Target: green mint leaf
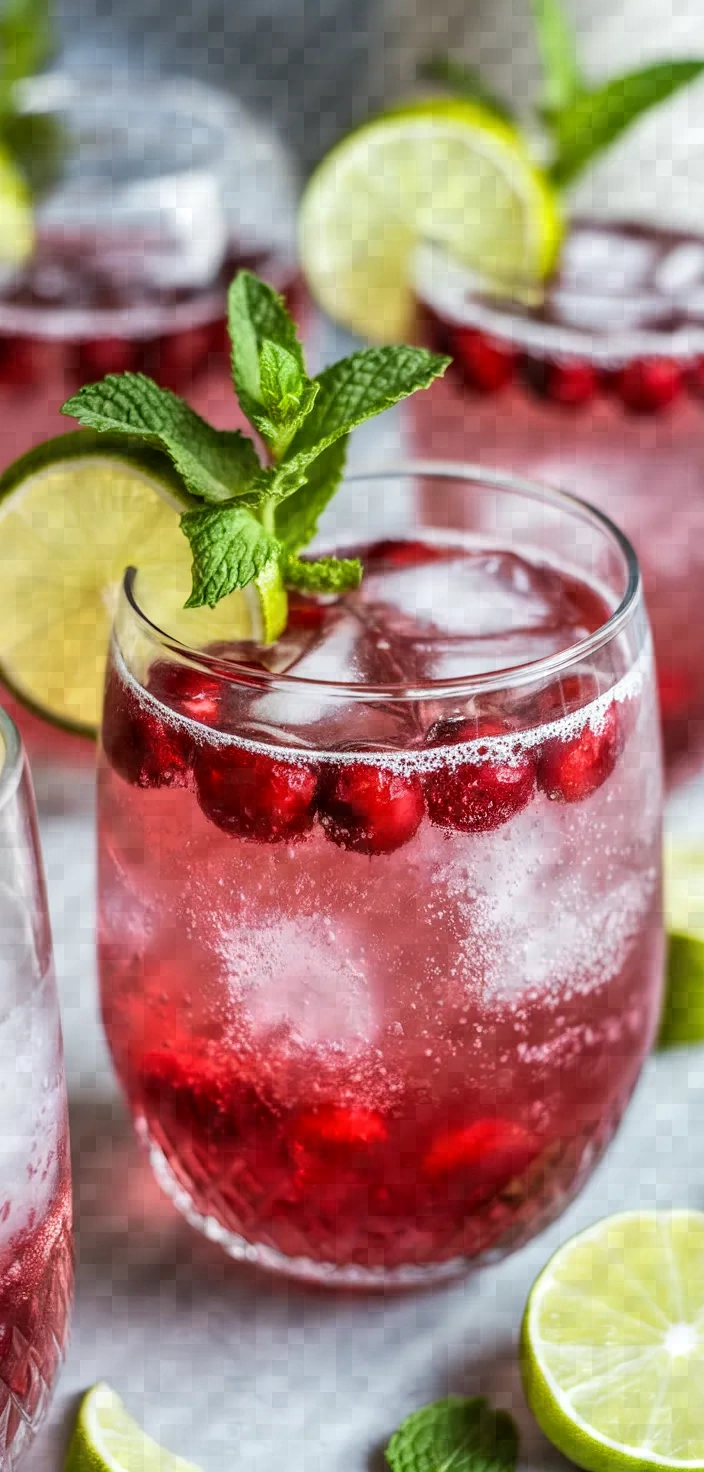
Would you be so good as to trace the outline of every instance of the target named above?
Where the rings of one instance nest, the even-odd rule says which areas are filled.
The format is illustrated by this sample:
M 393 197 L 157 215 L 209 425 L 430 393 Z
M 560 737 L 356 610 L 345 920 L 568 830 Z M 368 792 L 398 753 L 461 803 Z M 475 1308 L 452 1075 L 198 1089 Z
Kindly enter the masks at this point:
M 551 169 L 551 178 L 560 187 L 570 184 L 595 157 L 613 144 L 644 113 L 696 79 L 704 69 L 704 61 L 692 60 L 662 62 L 609 81 L 602 86 L 578 97 L 572 105 L 555 117 L 553 127 L 558 152 Z
M 295 357 L 285 349 L 265 338 L 259 355 L 260 393 L 263 411 L 255 401 L 248 401 L 248 417 L 263 439 L 276 462 L 282 458 L 296 432 L 310 412 L 319 390 L 318 382 L 309 380 L 302 372 Z
M 322 451 L 306 469 L 305 480 L 296 491 L 291 493 L 277 504 L 275 516 L 277 536 L 292 553 L 304 547 L 313 539 L 318 529 L 319 518 L 338 488 L 343 476 L 346 458 L 348 439 L 345 435 Z
M 5 0 L 0 17 L 0 91 L 4 107 L 11 104 L 11 89 L 17 81 L 38 71 L 48 60 L 53 50 L 54 40 L 49 0 Z
M 514 122 L 514 114 L 507 104 L 485 84 L 477 69 L 455 61 L 448 57 L 438 55 L 421 62 L 418 68 L 419 79 L 443 85 L 456 95 L 478 103 L 504 121 Z
M 313 560 L 302 560 L 294 556 L 288 556 L 284 564 L 283 575 L 286 586 L 299 591 L 324 594 L 338 594 L 358 588 L 362 580 L 363 568 L 359 559 L 340 559 L 333 557 L 325 557 Z
M 162 450 L 168 455 L 192 496 L 208 502 L 226 502 L 236 496 L 247 495 L 260 466 L 253 444 L 238 431 L 219 431 L 209 425 L 182 400 L 139 372 L 108 376 L 100 382 L 83 388 L 62 406 L 62 413 L 76 418 L 82 426 L 99 431 L 139 436 L 143 443 Z
M 458 1472 L 514 1472 L 518 1451 L 518 1432 L 512 1417 L 506 1412 L 493 1410 L 485 1398 L 451 1396 L 424 1407 L 408 1416 L 392 1437 L 386 1449 L 386 1458 L 393 1472 Z
M 236 589 L 245 587 L 257 577 L 271 561 L 279 557 L 279 544 L 250 511 L 239 503 L 231 506 L 207 507 L 185 513 L 181 518 L 181 527 L 189 541 L 193 555 L 192 576 L 193 588 L 184 607 L 213 606 Z
M 0 119 L 0 131 L 2 139 L 24 176 L 35 199 L 44 195 L 59 180 L 70 143 L 70 135 L 64 124 L 53 114 L 10 112 Z
M 301 385 L 306 381 L 303 352 L 294 324 L 283 300 L 272 288 L 248 271 L 240 271 L 231 284 L 228 297 L 228 320 L 231 343 L 232 375 L 241 408 L 253 424 L 256 416 L 269 407 L 263 397 L 262 376 L 262 352 L 265 341 L 282 350 L 294 360 Z
M 533 15 L 544 78 L 542 101 L 542 112 L 548 120 L 573 104 L 584 88 L 577 59 L 573 34 L 562 4 L 562 0 L 533 0 Z
M 407 346 L 389 346 L 362 350 L 332 365 L 318 375 L 319 393 L 304 423 L 296 434 L 287 453 L 282 470 L 307 469 L 322 451 L 356 427 L 422 388 L 427 388 L 434 379 L 443 374 L 451 360 L 419 348 Z M 282 489 L 280 496 L 291 494 L 290 489 Z

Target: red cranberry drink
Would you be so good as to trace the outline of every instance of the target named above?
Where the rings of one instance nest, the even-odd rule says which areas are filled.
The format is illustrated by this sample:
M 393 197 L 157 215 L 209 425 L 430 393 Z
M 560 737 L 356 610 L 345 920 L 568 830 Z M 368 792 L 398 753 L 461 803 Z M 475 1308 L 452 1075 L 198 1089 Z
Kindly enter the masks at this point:
M 453 372 L 414 404 L 412 437 L 416 451 L 514 468 L 575 492 L 603 508 L 632 537 L 639 555 L 654 635 L 667 771 L 672 777 L 700 759 L 704 748 L 704 668 L 697 631 L 703 615 L 701 532 L 704 515 L 704 239 L 670 231 L 586 222 L 572 223 L 558 270 L 539 305 L 531 309 L 473 295 L 461 273 L 427 262 L 418 283 L 432 337 L 454 356 Z
M 0 1469 L 13 1469 L 44 1418 L 66 1343 L 73 1282 L 72 1220 L 67 1116 L 60 1029 L 44 890 L 37 847 L 31 793 L 15 728 L 0 710 L 0 1097 L 4 1122 L 0 1146 Z
M 325 1282 L 364 1285 L 428 1283 L 514 1249 L 550 1221 L 582 1185 L 614 1132 L 651 1042 L 658 1012 L 661 966 L 659 902 L 660 772 L 652 657 L 635 562 L 626 542 L 596 513 L 564 496 L 503 478 L 428 469 L 350 481 L 346 498 L 359 528 L 380 505 L 402 507 L 385 540 L 354 549 L 365 567 L 361 588 L 335 597 L 293 596 L 288 629 L 274 646 L 219 643 L 188 648 L 163 631 L 140 574 L 128 573 L 117 619 L 106 690 L 99 778 L 100 950 L 103 1016 L 118 1073 L 159 1179 L 189 1220 L 237 1256 Z M 444 486 L 447 516 L 433 528 L 426 513 Z

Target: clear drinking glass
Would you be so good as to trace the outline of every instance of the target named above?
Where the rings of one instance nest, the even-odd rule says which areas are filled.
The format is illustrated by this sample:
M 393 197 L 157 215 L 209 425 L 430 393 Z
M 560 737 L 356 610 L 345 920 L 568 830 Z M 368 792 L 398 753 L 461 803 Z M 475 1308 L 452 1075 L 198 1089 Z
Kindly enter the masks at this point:
M 73 1286 L 72 1211 L 67 1109 L 58 1003 L 53 969 L 51 937 L 31 785 L 18 731 L 0 708 L 0 1100 L 0 1416 L 0 1469 L 14 1468 L 45 1416 L 66 1343 Z
M 292 249 L 295 213 L 295 175 L 285 148 L 268 127 L 216 89 L 183 79 L 105 78 L 57 73 L 30 79 L 22 91 L 23 122 L 36 128 L 55 173 L 37 208 L 35 252 L 24 268 L 0 280 L 0 467 L 48 437 L 75 430 L 76 424 L 59 413 L 62 403 L 82 385 L 112 372 L 141 371 L 187 398 L 202 415 L 221 427 L 244 427 L 231 382 L 226 317 L 227 286 L 238 267 L 250 266 L 284 294 L 299 323 L 303 323 L 305 297 Z M 5 688 L 1 697 L 17 720 L 33 762 L 38 795 L 52 801 L 93 771 L 94 742 L 49 724 L 20 705 Z
M 633 540 L 640 561 L 655 645 L 667 775 L 672 781 L 698 765 L 704 755 L 704 667 L 698 634 L 704 607 L 704 237 L 669 228 L 585 219 L 571 222 L 558 272 L 540 302 L 519 304 L 478 294 L 467 274 L 430 251 L 419 255 L 417 286 L 431 340 L 454 357 L 453 369 L 427 394 L 415 396 L 409 410 L 413 453 L 506 465 L 581 496 L 604 509 Z
M 660 752 L 651 645 L 635 556 L 625 538 L 599 513 L 571 498 L 489 470 L 431 464 L 351 477 L 339 498 L 349 524 L 333 545 L 350 549 L 383 513 L 384 537 L 362 550 L 366 569 L 362 590 L 339 601 L 294 598 L 287 633 L 272 649 L 213 640 L 205 612 L 179 613 L 165 629 L 145 572 L 127 571 L 107 676 L 99 776 L 99 949 L 104 1023 L 117 1071 L 158 1178 L 188 1219 L 235 1256 L 334 1285 L 429 1283 L 510 1251 L 551 1221 L 584 1182 L 613 1134 L 654 1034 L 661 986 L 660 853 Z

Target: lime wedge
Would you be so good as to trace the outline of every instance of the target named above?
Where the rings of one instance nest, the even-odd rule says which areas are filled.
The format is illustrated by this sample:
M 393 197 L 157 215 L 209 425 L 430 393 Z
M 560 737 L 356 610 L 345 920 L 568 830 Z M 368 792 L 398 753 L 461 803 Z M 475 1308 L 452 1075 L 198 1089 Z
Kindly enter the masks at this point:
M 385 342 L 407 338 L 413 327 L 414 307 L 411 283 L 416 247 L 433 244 L 501 290 L 541 280 L 553 267 L 561 237 L 559 206 L 552 187 L 533 162 L 518 131 L 480 106 L 466 100 L 432 98 L 398 107 L 371 120 L 337 144 L 316 169 L 305 191 L 300 215 L 300 249 L 302 264 L 312 293 L 331 317 L 360 335 Z
M 8 151 L 0 145 L 0 266 L 16 267 L 22 264 L 31 253 L 34 242 L 34 228 L 31 195 L 23 177 L 15 165 Z
M 559 1450 L 588 1472 L 620 1472 L 624 1469 L 704 1469 L 704 1213 L 683 1211 L 635 1212 L 609 1217 L 572 1239 L 556 1253 L 532 1288 L 523 1321 L 521 1351 L 522 1374 L 528 1402 L 543 1431 Z
M 669 934 L 666 985 L 659 1039 L 660 1047 L 704 1041 L 704 849 L 677 845 L 669 843 L 665 845 L 664 864 L 665 914 Z
M 200 1472 L 195 1465 L 165 1450 L 145 1434 L 125 1409 L 120 1399 L 106 1383 L 97 1383 L 83 1398 L 65 1463 L 64 1472 Z
M 189 545 L 178 524 L 184 489 L 166 457 L 151 451 L 126 451 L 121 440 L 81 431 L 51 439 L 12 464 L 0 478 L 0 580 L 3 614 L 0 624 L 0 675 L 16 697 L 40 715 L 75 732 L 94 735 L 99 723 L 106 650 L 123 571 L 129 564 L 139 567 L 141 603 L 153 622 L 184 642 L 196 648 L 214 640 L 275 639 L 285 621 L 285 596 L 279 586 L 255 585 L 232 594 L 214 608 L 183 609 L 191 586 Z

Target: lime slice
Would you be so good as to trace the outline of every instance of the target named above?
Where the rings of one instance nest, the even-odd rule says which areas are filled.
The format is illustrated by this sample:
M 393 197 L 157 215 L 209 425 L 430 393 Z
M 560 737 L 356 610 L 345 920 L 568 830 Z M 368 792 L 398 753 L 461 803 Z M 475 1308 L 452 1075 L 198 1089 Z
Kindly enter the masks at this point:
M 554 264 L 562 233 L 557 197 L 543 174 L 536 168 L 519 133 L 479 105 L 464 100 L 433 98 L 396 108 L 373 119 L 338 143 L 314 172 L 303 198 L 300 220 L 300 254 L 311 291 L 331 317 L 361 335 L 384 342 L 407 338 L 413 327 L 414 308 L 411 281 L 416 247 L 433 244 L 498 288 L 542 279 Z
M 704 849 L 667 843 L 664 854 L 665 907 L 666 923 L 669 930 L 666 985 L 659 1039 L 660 1047 L 704 1041 Z
M 120 1399 L 106 1383 L 98 1383 L 83 1398 L 66 1459 L 64 1472 L 200 1472 L 195 1465 L 165 1450 L 145 1434 L 125 1409 Z
M 0 582 L 4 617 L 0 622 L 0 676 L 18 698 L 40 715 L 79 733 L 94 735 L 99 722 L 106 649 L 123 572 L 130 563 L 139 567 L 139 600 L 152 621 L 194 648 L 216 640 L 275 639 L 285 621 L 285 596 L 279 586 L 253 585 L 222 600 L 215 609 L 183 609 L 191 586 L 189 544 L 178 526 L 183 486 L 166 457 L 148 450 L 128 452 L 121 441 L 83 431 L 52 439 L 13 463 L 0 478 Z
M 608 1218 L 572 1239 L 555 1254 L 531 1290 L 523 1322 L 521 1349 L 522 1373 L 527 1400 L 543 1431 L 559 1450 L 588 1472 L 620 1472 L 624 1469 L 704 1469 L 704 1213 L 683 1211 L 626 1213 Z
M 0 266 L 16 267 L 22 264 L 31 253 L 34 242 L 34 226 L 30 191 L 7 150 L 0 145 Z

